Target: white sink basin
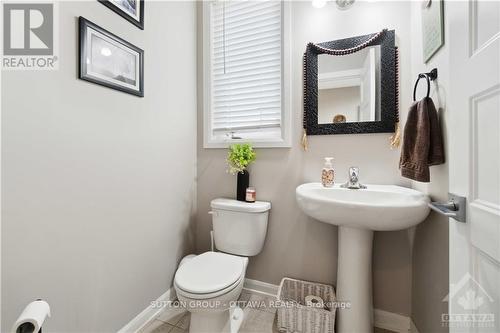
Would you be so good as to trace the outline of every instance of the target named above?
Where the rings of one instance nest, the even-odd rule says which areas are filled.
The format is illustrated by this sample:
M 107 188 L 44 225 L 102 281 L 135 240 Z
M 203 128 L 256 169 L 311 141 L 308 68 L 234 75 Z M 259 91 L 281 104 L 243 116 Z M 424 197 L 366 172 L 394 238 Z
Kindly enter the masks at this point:
M 367 185 L 366 189 L 355 190 L 342 188 L 338 184 L 330 188 L 325 188 L 319 183 L 306 183 L 297 187 L 296 194 L 298 205 L 304 213 L 320 221 L 335 225 L 362 228 L 378 231 L 387 231 L 404 229 L 414 226 L 423 221 L 429 212 L 428 204 L 429 200 L 428 196 L 418 191 L 394 185 Z
M 296 187 L 296 198 L 299 206 L 305 214 L 322 222 L 339 226 L 338 236 L 337 289 L 337 301 L 350 303 L 350 308 L 338 308 L 337 333 L 373 333 L 372 276 L 371 265 L 372 257 L 373 231 L 388 231 L 405 229 L 416 225 L 424 220 L 429 212 L 428 204 L 430 200 L 426 195 L 418 191 L 398 186 L 388 185 L 367 185 L 367 189 L 346 189 L 336 185 L 331 188 L 325 188 L 319 183 L 308 183 Z

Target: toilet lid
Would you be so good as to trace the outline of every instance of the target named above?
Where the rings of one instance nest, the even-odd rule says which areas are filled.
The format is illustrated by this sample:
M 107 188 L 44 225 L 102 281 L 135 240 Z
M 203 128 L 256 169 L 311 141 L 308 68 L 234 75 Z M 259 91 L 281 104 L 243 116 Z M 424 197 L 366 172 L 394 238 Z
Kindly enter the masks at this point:
M 271 203 L 262 201 L 248 202 L 244 202 L 232 199 L 219 198 L 211 201 L 211 208 L 214 209 L 233 211 L 245 213 L 260 213 L 268 211 L 271 209 Z
M 201 294 L 212 293 L 226 288 L 237 282 L 244 273 L 245 265 L 245 258 L 218 252 L 206 252 L 195 257 L 179 267 L 175 276 L 175 282 L 176 286 L 185 291 L 190 293 Z

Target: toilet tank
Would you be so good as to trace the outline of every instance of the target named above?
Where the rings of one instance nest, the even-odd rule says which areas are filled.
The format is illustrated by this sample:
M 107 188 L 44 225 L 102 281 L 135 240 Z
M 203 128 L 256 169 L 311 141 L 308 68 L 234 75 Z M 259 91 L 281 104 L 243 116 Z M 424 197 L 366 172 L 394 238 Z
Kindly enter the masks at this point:
M 267 232 L 268 217 L 271 206 L 270 202 L 257 201 L 253 203 L 249 203 L 231 199 L 219 198 L 211 201 L 212 216 L 215 246 L 219 250 L 231 254 L 246 256 L 254 256 L 260 253 L 264 244 Z

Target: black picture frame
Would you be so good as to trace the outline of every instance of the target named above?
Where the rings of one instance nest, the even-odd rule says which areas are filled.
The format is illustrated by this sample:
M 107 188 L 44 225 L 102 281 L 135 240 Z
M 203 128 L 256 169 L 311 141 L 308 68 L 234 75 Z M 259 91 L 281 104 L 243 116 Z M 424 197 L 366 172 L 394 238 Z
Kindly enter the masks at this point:
M 304 55 L 304 119 L 304 124 L 308 135 L 354 134 L 371 133 L 394 133 L 397 114 L 396 78 L 397 72 L 395 41 L 395 30 L 388 30 L 378 38 L 366 46 L 380 45 L 381 58 L 381 66 L 380 79 L 381 91 L 380 110 L 381 116 L 379 121 L 352 122 L 321 124 L 318 123 L 318 55 L 327 53 L 315 48 L 308 46 Z M 355 47 L 371 39 L 376 33 L 321 43 L 317 44 L 323 48 L 332 49 L 346 49 Z
M 140 10 L 139 20 L 134 19 L 133 17 L 128 14 L 123 10 L 117 6 L 113 4 L 111 0 L 98 0 L 98 3 L 99 2 L 113 11 L 131 23 L 139 28 L 139 29 L 144 30 L 144 10 L 145 4 L 144 0 L 138 0 L 139 2 L 139 12 Z
M 142 97 L 144 96 L 144 51 L 138 47 L 113 34 L 92 22 L 80 16 L 79 21 L 79 78 L 83 80 L 87 81 L 127 93 Z M 104 79 L 98 78 L 89 74 L 86 61 L 87 48 L 90 47 L 86 32 L 89 28 L 103 35 L 124 46 L 137 54 L 139 59 L 138 72 L 136 76 L 139 81 L 138 85 L 138 89 L 134 89 L 123 86 Z

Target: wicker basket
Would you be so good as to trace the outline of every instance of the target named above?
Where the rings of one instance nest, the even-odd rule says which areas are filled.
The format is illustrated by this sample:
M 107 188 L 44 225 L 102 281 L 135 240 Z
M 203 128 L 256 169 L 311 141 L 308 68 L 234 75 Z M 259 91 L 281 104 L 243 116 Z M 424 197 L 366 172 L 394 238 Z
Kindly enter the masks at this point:
M 279 286 L 278 301 L 281 303 L 277 310 L 278 317 L 277 324 L 279 331 L 291 333 L 297 332 L 304 333 L 334 333 L 335 315 L 336 308 L 334 303 L 336 300 L 335 292 L 332 286 L 287 278 L 283 278 Z M 324 301 L 325 305 L 325 309 L 305 306 L 305 296 L 312 295 L 321 297 Z

